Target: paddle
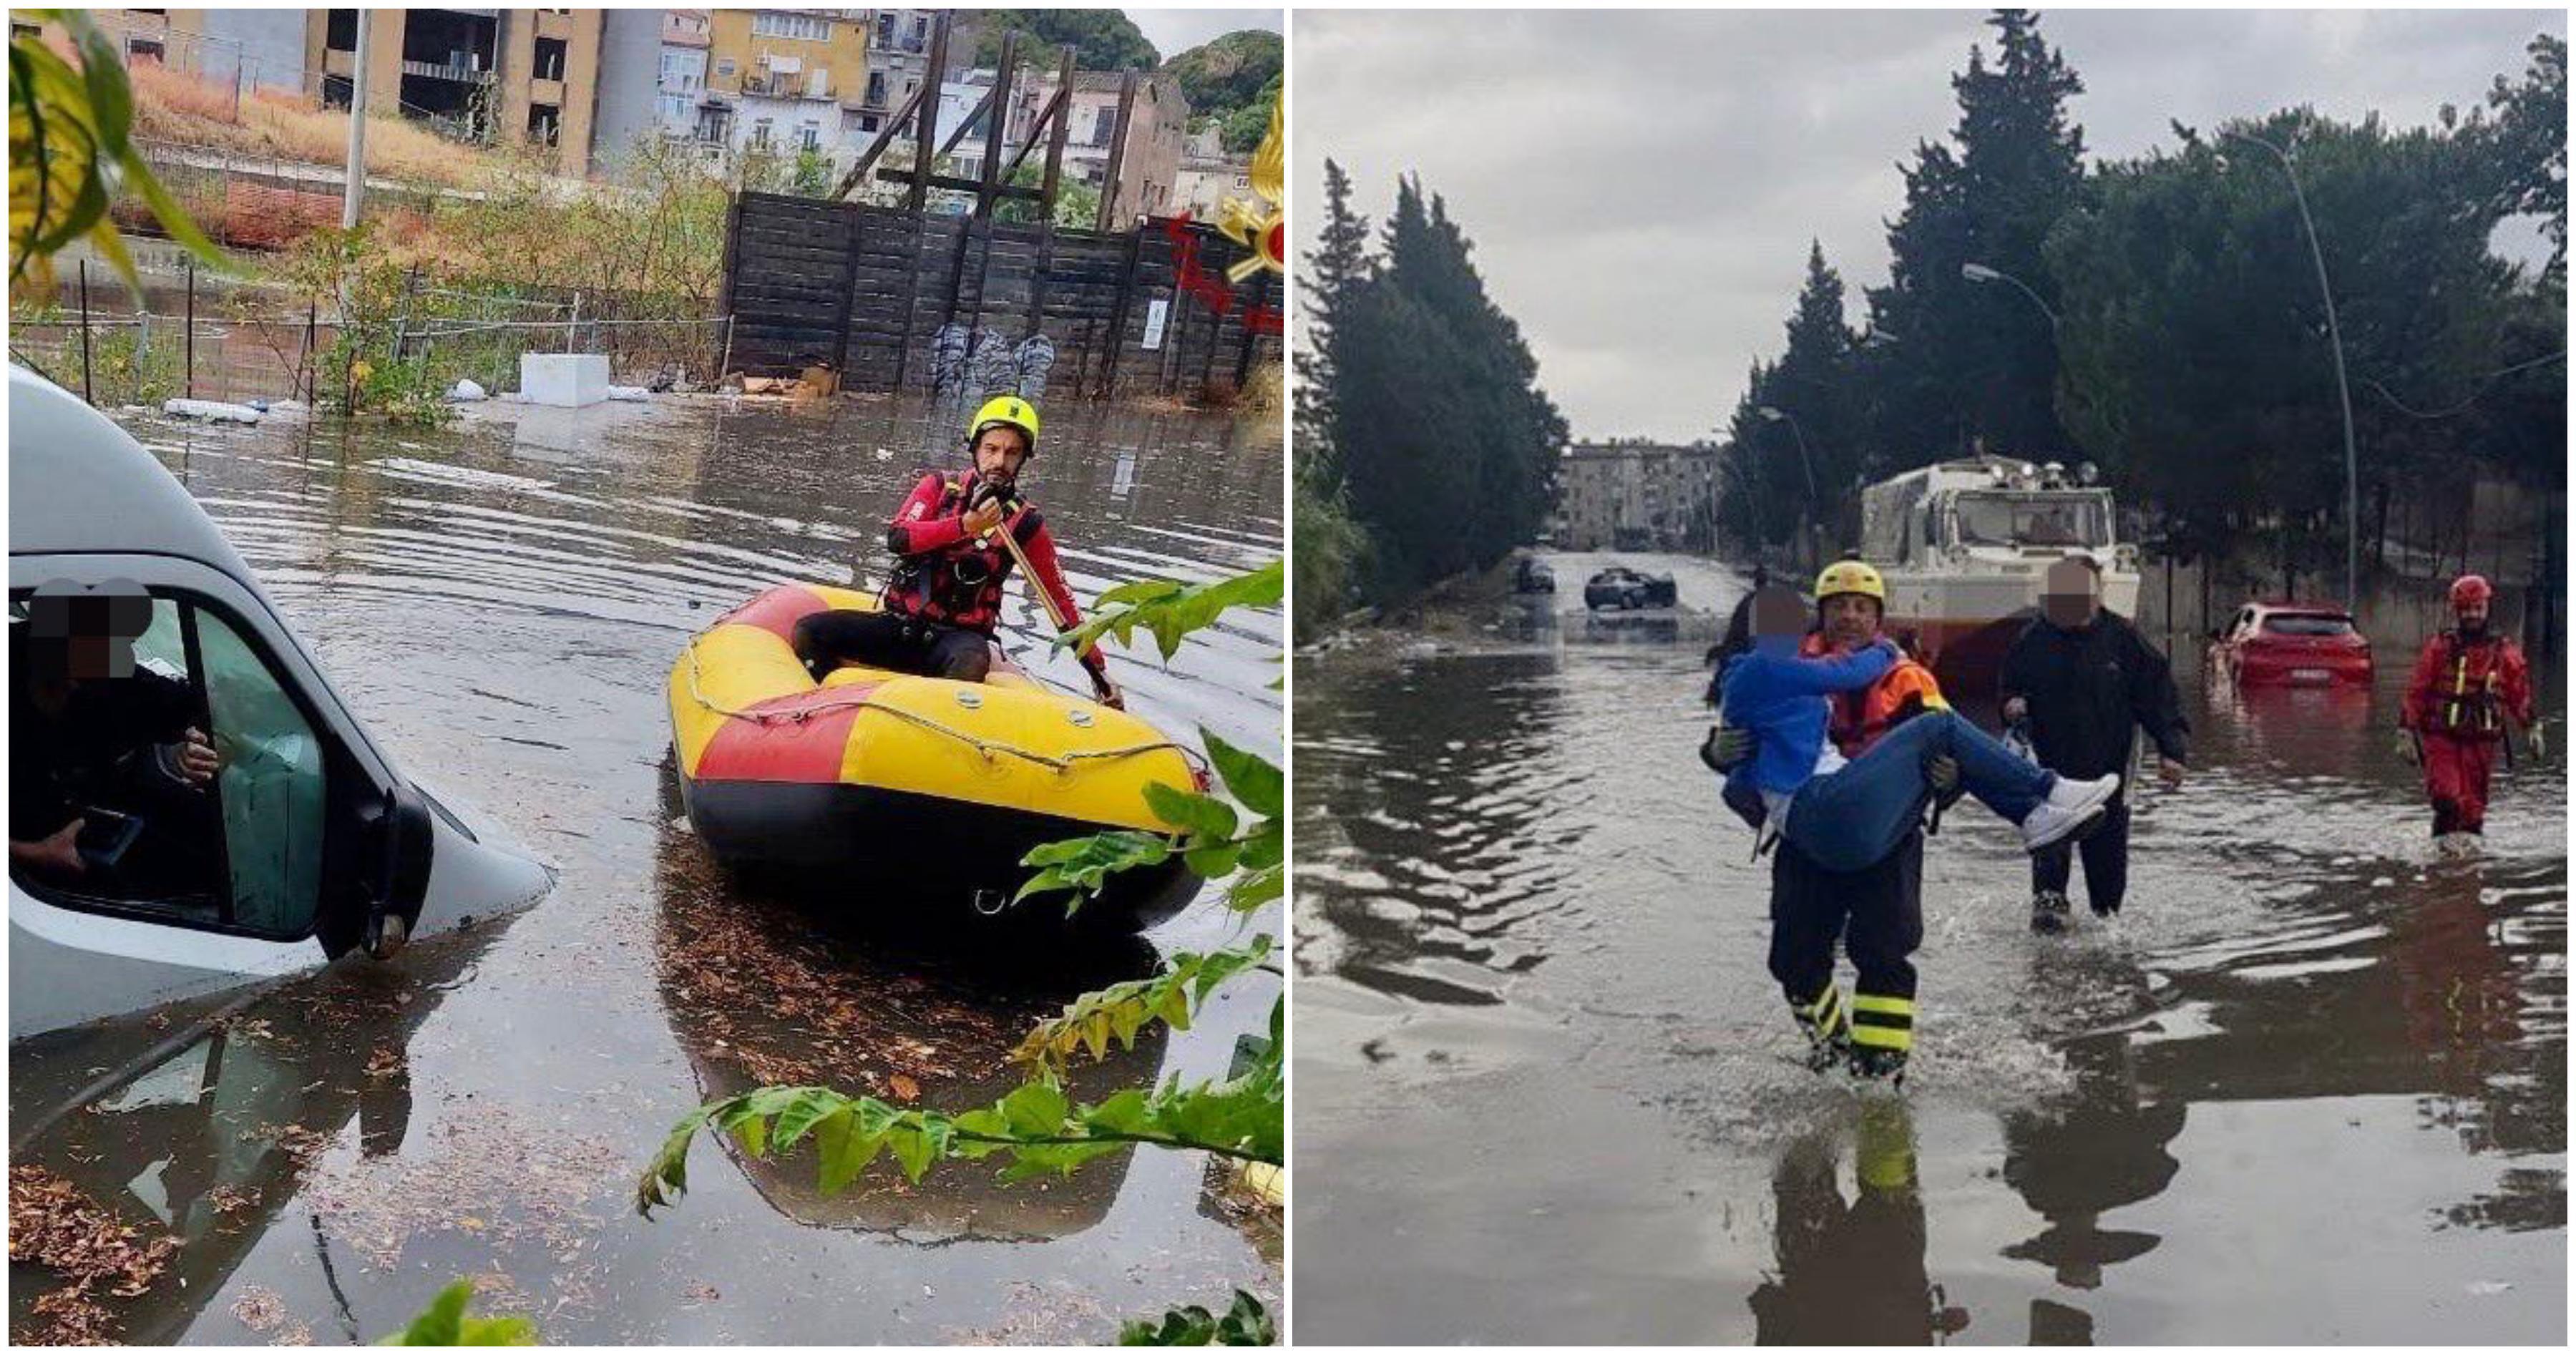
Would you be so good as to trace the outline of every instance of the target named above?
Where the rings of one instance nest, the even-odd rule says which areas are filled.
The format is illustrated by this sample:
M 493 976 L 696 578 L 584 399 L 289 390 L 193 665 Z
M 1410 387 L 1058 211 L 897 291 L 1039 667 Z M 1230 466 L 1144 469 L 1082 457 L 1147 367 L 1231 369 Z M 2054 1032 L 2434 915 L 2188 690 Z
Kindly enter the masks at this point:
M 1003 544 L 1017 566 L 1023 578 L 1060 635 L 1075 629 L 1073 620 L 1062 611 L 1051 593 L 1042 583 L 1016 537 L 1016 524 L 1030 509 L 1024 504 L 1007 516 L 997 529 Z M 1114 709 L 1124 710 L 1123 696 L 1116 685 L 1103 674 L 1095 672 L 1094 679 L 1099 691 L 1099 702 Z

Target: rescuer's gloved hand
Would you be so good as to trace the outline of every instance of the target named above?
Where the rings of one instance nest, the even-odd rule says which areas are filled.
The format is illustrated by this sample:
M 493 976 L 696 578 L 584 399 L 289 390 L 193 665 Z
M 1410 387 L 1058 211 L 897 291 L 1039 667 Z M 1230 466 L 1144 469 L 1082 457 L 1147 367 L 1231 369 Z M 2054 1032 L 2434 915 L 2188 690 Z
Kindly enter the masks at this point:
M 2411 765 L 2418 765 L 2420 758 L 2420 752 L 2414 735 L 2411 731 L 2401 730 L 2396 737 L 2395 751 L 2401 759 Z
M 1956 760 L 1947 754 L 1934 754 L 1927 759 L 1925 766 L 1927 782 L 1935 794 L 1946 799 L 1958 791 L 1960 783 L 1960 767 Z
M 1705 765 L 1722 775 L 1729 772 L 1752 753 L 1753 737 L 1749 729 L 1718 725 L 1712 727 L 1700 750 L 1700 756 Z

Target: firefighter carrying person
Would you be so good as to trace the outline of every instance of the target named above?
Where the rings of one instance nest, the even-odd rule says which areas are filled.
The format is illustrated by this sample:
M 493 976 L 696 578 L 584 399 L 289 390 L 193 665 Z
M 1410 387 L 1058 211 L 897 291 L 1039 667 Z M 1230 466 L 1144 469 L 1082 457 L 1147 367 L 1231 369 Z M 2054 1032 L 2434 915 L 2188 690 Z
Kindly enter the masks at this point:
M 2000 678 L 2001 713 L 2008 725 L 2026 721 L 2039 763 L 2063 775 L 2082 778 L 2126 771 L 2139 729 L 2157 746 L 2157 777 L 2168 790 L 2180 788 L 2186 772 L 2188 727 L 2166 657 L 2153 647 L 2129 620 L 2101 606 L 2098 565 L 2087 556 L 2068 556 L 2051 564 L 2045 576 L 2042 613 L 2028 624 L 2006 652 Z M 2051 934 L 2066 929 L 2074 855 L 2080 850 L 2089 905 L 2096 917 L 2113 917 L 2125 902 L 2130 814 L 2125 789 L 2109 802 L 2098 828 L 2078 844 L 2063 844 L 2032 855 L 2032 928 Z
M 2422 768 L 2426 793 L 2432 802 L 2434 842 L 2443 855 L 2474 854 L 2480 842 L 2496 750 L 2511 734 L 2507 721 L 2522 727 L 2529 752 L 2537 761 L 2545 747 L 2536 718 L 2527 662 L 2518 645 L 2490 625 L 2494 588 L 2484 577 L 2468 573 L 2452 583 L 2448 598 L 2457 624 L 2429 638 L 2421 652 L 2402 703 L 2398 755 Z
M 1911 1052 L 1917 976 L 1910 957 L 1922 940 L 1921 882 L 1924 834 L 1918 826 L 1876 862 L 1854 871 L 1829 871 L 1785 840 L 1773 854 L 1769 967 L 1809 1043 L 1811 1067 L 1848 1066 L 1860 1076 L 1900 1079 Z M 1930 671 L 1908 657 L 1865 689 L 1832 695 L 1826 735 L 1843 757 L 1857 758 L 1897 724 L 1925 711 L 1949 709 Z M 1827 567 L 1816 582 L 1818 627 L 1800 646 L 1809 657 L 1855 652 L 1878 642 L 1887 592 L 1876 569 L 1849 559 Z M 1723 774 L 1752 753 L 1750 729 L 1714 728 L 1702 757 Z M 1947 756 L 1935 756 L 1928 768 L 1935 790 L 1955 794 L 1958 768 Z M 1858 973 L 1848 1003 L 1835 980 L 1835 949 L 1840 942 Z M 1727 803 L 1758 829 L 1765 807 L 1746 787 Z
M 1013 552 L 998 534 L 1007 530 L 1032 572 L 1031 587 L 1045 591 L 1061 624 L 1069 628 L 1081 619 L 1058 564 L 1055 543 L 1041 515 L 1019 494 L 1019 480 L 1038 443 L 1039 421 L 1034 407 L 1013 395 L 988 400 L 971 420 L 965 446 L 973 464 L 962 476 L 926 473 L 892 518 L 886 541 L 898 560 L 876 610 L 836 609 L 807 615 L 794 628 L 793 649 L 819 677 L 845 662 L 972 683 L 985 679 Z M 1123 709 L 1123 699 L 1107 676 L 1105 660 L 1096 643 L 1079 654 L 1102 704 Z

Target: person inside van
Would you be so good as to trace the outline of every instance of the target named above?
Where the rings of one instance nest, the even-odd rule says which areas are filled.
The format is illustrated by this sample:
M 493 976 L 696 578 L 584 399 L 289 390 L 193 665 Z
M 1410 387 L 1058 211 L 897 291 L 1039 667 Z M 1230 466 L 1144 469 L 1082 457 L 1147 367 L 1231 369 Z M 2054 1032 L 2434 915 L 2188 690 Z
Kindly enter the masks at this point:
M 37 880 L 103 896 L 136 898 L 207 893 L 218 827 L 209 790 L 221 761 L 204 730 L 194 685 L 138 665 L 133 645 L 150 627 L 154 603 L 138 586 L 110 584 L 97 589 L 50 584 L 13 610 L 10 622 L 11 720 L 9 835 L 11 869 Z

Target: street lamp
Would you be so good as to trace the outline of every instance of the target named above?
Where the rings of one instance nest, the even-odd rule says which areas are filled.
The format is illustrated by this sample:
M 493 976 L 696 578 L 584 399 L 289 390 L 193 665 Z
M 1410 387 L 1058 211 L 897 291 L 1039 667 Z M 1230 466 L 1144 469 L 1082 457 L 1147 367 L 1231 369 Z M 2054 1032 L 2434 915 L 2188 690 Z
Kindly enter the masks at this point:
M 1811 457 L 1803 437 L 1802 427 L 1793 415 L 1774 406 L 1765 405 L 1755 408 L 1756 415 L 1768 422 L 1785 422 L 1791 427 L 1800 455 L 1809 493 L 1803 521 L 1807 541 L 1803 543 L 1813 554 L 1815 530 L 1814 521 L 1818 506 L 1818 498 Z
M 2346 606 L 2358 608 L 2358 513 L 2356 441 L 2339 324 L 2316 232 L 2292 158 L 2286 149 L 2251 133 L 2226 128 L 2221 135 L 2262 147 L 2280 163 L 2291 186 L 2309 246 L 2333 347 L 2334 366 L 2342 417 L 2346 469 L 2347 532 Z M 2219 161 L 2222 172 L 2227 168 L 2224 156 Z
M 2060 327 L 2058 314 L 2032 289 L 2013 276 L 1976 262 L 1967 262 L 1962 264 L 1961 275 L 1969 282 L 1981 284 L 2004 282 L 2018 289 L 2033 302 L 2049 320 L 2053 331 Z

